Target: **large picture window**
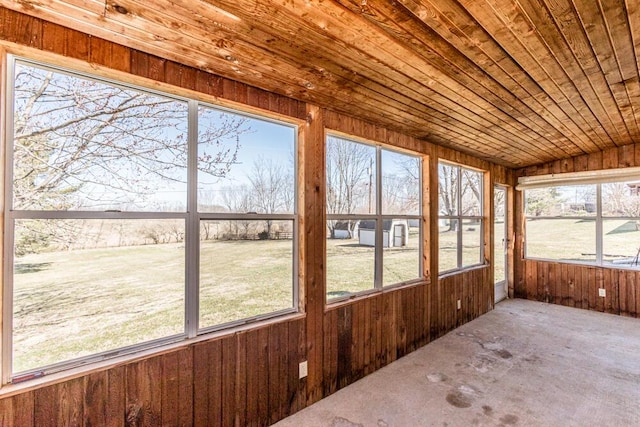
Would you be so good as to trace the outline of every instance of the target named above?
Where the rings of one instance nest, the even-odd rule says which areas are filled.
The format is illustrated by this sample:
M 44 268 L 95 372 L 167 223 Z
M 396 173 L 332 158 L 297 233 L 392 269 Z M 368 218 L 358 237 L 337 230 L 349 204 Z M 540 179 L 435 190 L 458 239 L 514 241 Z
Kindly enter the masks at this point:
M 482 172 L 440 161 L 439 168 L 439 272 L 443 273 L 478 265 L 483 263 L 483 229 L 484 225 L 483 210 L 483 176 Z
M 640 195 L 638 191 L 640 181 L 624 181 L 575 185 L 547 186 L 525 190 L 525 214 L 526 218 L 525 243 L 525 254 L 527 258 L 557 260 L 565 262 L 576 262 L 625 268 L 639 268 L 640 238 Z
M 5 256 L 6 260 L 2 351 L 4 382 L 15 381 L 189 337 L 214 330 L 297 310 L 296 272 L 296 132 L 295 126 L 230 111 L 195 101 L 135 88 L 10 56 L 8 69 L 7 192 L 10 205 L 5 218 Z
M 327 233 L 326 254 L 327 276 L 327 301 L 341 299 L 387 286 L 419 280 L 423 277 L 421 263 L 421 158 L 336 136 L 328 135 L 326 143 Z

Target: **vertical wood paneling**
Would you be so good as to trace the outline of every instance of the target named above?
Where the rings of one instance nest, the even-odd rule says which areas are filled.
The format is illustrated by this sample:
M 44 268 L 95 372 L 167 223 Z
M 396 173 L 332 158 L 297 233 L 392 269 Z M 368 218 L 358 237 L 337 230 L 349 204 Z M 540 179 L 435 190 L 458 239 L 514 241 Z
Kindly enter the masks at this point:
M 196 425 L 206 425 L 208 424 L 221 425 L 221 375 L 222 361 L 221 340 L 215 340 L 194 346 L 194 421 Z
M 525 275 L 524 280 L 528 299 L 543 301 L 579 308 L 634 317 L 638 317 L 638 306 L 639 292 L 637 283 L 639 272 L 573 264 L 531 260 L 523 260 Z M 605 289 L 606 297 L 600 297 L 598 293 L 599 288 Z M 534 295 L 533 289 L 537 290 Z
M 236 333 L 236 371 L 230 373 L 235 376 L 235 393 L 236 411 L 233 422 L 234 425 L 247 425 L 247 419 L 246 412 L 247 406 L 247 332 Z
M 300 189 L 301 198 L 299 205 L 301 212 L 302 247 L 304 251 L 301 255 L 300 263 L 304 278 L 304 288 L 306 300 L 305 310 L 307 314 L 306 328 L 308 365 L 309 369 L 307 381 L 307 405 L 315 402 L 323 396 L 323 356 L 325 289 L 325 267 L 324 262 L 326 222 L 324 209 L 317 210 L 325 204 L 325 184 L 324 119 L 322 109 L 308 105 L 306 112 L 306 124 L 301 130 L 302 151 L 301 160 L 303 174 Z
M 338 333 L 337 358 L 338 362 L 337 367 L 337 388 L 340 389 L 349 384 L 349 376 L 351 372 L 352 347 L 351 342 L 352 318 L 352 305 L 346 305 L 338 309 L 337 329 Z
M 107 409 L 108 400 L 105 398 L 108 394 L 108 373 L 104 371 L 90 374 L 85 377 L 84 392 L 83 394 L 84 398 L 83 406 L 84 412 L 83 417 L 86 426 L 103 426 L 108 425 L 109 419 Z M 124 417 L 121 415 L 120 420 Z
M 35 409 L 35 393 L 30 391 L 11 397 L 0 399 L 0 425 L 4 427 L 32 427 L 36 426 L 34 417 Z
M 105 425 L 112 427 L 120 426 L 126 415 L 126 370 L 124 366 L 119 366 L 111 369 L 107 372 L 108 392 L 106 396 L 107 418 Z
M 256 391 L 258 402 L 258 414 L 257 421 L 258 425 L 265 424 L 269 421 L 269 402 L 268 398 L 270 377 L 268 368 L 269 354 L 269 332 L 268 328 L 261 328 L 258 332 L 258 350 L 257 354 L 258 358 L 258 387 Z M 252 396 L 256 399 L 256 393 Z
M 132 425 L 149 426 L 154 426 L 161 423 L 161 386 L 159 383 L 162 377 L 162 372 L 161 357 L 155 357 L 139 361 L 126 366 L 127 414 L 127 422 Z
M 221 411 L 222 419 L 221 426 L 233 426 L 235 421 L 237 408 L 236 403 L 236 385 L 237 363 L 238 356 L 237 353 L 237 343 L 235 335 L 223 338 L 221 344 L 222 357 L 221 358 L 221 365 L 226 369 L 222 369 L 220 373 L 221 379 Z M 277 385 L 280 381 L 274 381 Z M 280 394 L 275 395 L 280 397 Z

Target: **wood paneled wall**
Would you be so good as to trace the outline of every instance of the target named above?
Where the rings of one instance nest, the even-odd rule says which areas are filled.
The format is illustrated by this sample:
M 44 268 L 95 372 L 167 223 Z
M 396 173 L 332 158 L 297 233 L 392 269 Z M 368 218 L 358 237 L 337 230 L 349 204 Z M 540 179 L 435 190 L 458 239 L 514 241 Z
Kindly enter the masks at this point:
M 393 289 L 325 308 L 324 271 L 325 222 L 324 203 L 324 131 L 330 129 L 421 153 L 429 160 L 424 170 L 432 172 L 430 182 L 426 182 L 427 206 L 437 199 L 437 161 L 439 157 L 491 171 L 485 189 L 494 181 L 503 183 L 510 180 L 512 172 L 484 161 L 295 100 L 270 93 L 121 46 L 62 27 L 0 8 L 0 52 L 5 47 L 13 52 L 33 48 L 48 60 L 47 52 L 55 53 L 101 73 L 102 67 L 119 72 L 118 78 L 166 83 L 181 90 L 191 91 L 299 120 L 301 172 L 299 198 L 301 231 L 300 280 L 302 315 L 237 332 L 56 380 L 40 380 L 0 391 L 0 426 L 113 426 L 268 425 L 324 397 L 493 308 L 492 269 L 487 266 L 438 279 L 416 285 Z M 437 242 L 437 212 L 430 208 L 425 233 L 427 274 L 437 269 Z M 304 360 L 309 361 L 309 376 L 298 380 L 298 363 Z M 460 310 L 455 306 L 458 298 L 463 303 Z
M 633 271 L 554 262 L 531 260 L 525 260 L 523 269 L 524 273 L 524 289 L 520 290 L 521 297 L 560 305 L 633 317 L 638 317 L 640 306 L 640 272 Z M 599 288 L 605 289 L 606 297 L 600 297 L 598 293 Z
M 640 273 L 623 269 L 562 263 L 558 262 L 524 259 L 524 239 L 523 194 L 516 190 L 515 207 L 517 242 L 515 249 L 515 297 L 524 298 L 585 309 L 629 316 L 638 317 L 640 294 Z M 640 143 L 610 149 L 603 151 L 530 167 L 516 171 L 516 176 L 531 176 L 555 173 L 575 172 L 640 166 Z M 606 297 L 598 297 L 598 288 L 606 289 Z

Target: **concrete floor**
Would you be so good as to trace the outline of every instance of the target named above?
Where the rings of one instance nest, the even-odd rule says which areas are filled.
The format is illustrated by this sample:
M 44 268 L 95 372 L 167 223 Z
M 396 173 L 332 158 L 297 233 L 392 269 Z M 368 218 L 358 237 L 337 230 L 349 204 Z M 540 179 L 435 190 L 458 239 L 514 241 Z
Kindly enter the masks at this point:
M 278 423 L 278 427 L 298 427 L 474 426 L 640 426 L 640 320 L 523 300 L 508 300 L 497 305 L 496 309 L 298 413 Z

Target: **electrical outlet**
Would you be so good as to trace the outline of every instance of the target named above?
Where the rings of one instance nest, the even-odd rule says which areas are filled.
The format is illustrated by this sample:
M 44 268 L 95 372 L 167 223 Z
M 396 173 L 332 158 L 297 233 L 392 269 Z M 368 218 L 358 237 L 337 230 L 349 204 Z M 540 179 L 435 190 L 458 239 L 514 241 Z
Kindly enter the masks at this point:
M 598 291 L 599 297 L 606 297 L 606 289 L 602 288 L 599 288 Z
M 457 309 L 460 310 L 461 308 L 461 301 L 459 298 L 457 301 Z
M 308 373 L 308 362 L 306 361 L 304 361 L 299 364 L 299 379 L 303 379 L 303 378 L 307 377 Z

